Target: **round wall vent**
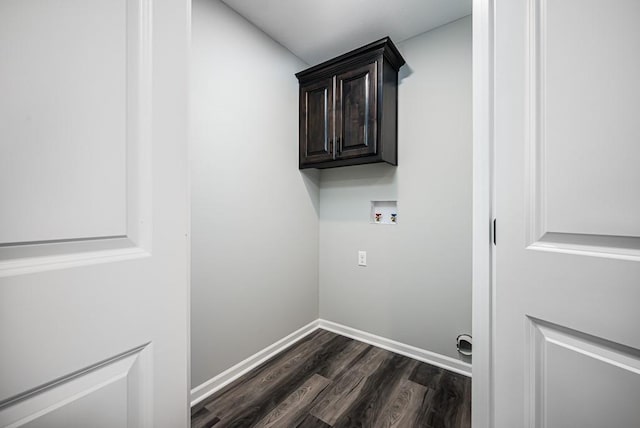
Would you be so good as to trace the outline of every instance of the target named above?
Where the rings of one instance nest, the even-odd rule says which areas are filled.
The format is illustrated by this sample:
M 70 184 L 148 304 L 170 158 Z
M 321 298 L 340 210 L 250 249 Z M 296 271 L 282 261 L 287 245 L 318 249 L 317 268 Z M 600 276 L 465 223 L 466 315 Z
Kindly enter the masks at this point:
M 472 336 L 467 334 L 461 334 L 456 338 L 457 345 L 457 349 L 460 354 L 467 356 L 472 356 Z

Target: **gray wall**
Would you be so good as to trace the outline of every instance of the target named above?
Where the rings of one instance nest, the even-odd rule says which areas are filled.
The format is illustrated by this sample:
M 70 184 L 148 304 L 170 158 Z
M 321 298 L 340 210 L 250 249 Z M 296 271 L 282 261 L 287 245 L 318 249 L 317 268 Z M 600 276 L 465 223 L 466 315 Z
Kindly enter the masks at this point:
M 471 18 L 467 17 L 411 39 L 398 45 L 408 64 L 402 69 L 399 93 L 399 166 L 371 165 L 322 171 L 320 189 L 320 313 L 322 318 L 428 350 L 457 358 L 455 339 L 458 333 L 471 333 L 472 106 L 471 43 Z M 369 224 L 370 200 L 398 200 L 398 224 L 388 226 Z M 357 267 L 357 250 L 367 250 L 368 267 Z
M 302 175 L 297 168 L 297 116 L 298 88 L 294 73 L 305 68 L 305 64 L 217 0 L 194 0 L 193 5 L 191 100 L 192 134 L 191 138 L 192 224 L 192 304 L 191 308 L 192 388 L 200 384 L 306 324 L 318 318 L 318 187 L 312 173 Z

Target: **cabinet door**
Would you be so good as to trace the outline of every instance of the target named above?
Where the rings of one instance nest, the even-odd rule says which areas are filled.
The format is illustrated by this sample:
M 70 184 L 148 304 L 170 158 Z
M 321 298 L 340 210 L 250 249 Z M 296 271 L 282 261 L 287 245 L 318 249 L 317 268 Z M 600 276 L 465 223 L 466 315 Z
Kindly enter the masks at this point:
M 311 164 L 334 159 L 334 150 L 333 143 L 334 127 L 332 114 L 333 106 L 333 78 L 327 78 L 300 87 L 300 165 Z
M 336 87 L 337 91 L 335 119 L 336 120 L 337 158 L 343 159 L 376 154 L 377 150 L 376 138 L 377 118 L 377 62 L 373 62 L 336 75 Z

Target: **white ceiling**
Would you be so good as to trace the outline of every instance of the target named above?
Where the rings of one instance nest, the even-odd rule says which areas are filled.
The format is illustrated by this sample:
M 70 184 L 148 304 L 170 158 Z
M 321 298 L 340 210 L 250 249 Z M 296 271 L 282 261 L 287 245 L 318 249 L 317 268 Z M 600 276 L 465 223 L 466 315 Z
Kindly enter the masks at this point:
M 307 63 L 313 65 L 389 35 L 393 41 L 397 43 L 470 14 L 471 10 L 471 0 L 221 0 L 229 6 Z

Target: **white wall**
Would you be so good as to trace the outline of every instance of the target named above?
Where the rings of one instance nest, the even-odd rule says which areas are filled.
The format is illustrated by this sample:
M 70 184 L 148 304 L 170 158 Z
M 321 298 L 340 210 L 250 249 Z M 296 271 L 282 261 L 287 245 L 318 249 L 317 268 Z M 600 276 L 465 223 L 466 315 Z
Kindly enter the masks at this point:
M 217 0 L 193 0 L 191 115 L 192 119 L 191 172 L 192 188 L 192 305 L 191 310 L 192 388 L 319 317 L 318 316 L 318 197 L 317 174 L 299 172 L 297 166 L 298 122 L 298 86 L 294 74 L 308 66 Z
M 323 170 L 321 174 L 320 208 L 320 314 L 322 318 L 445 355 L 456 357 L 455 339 L 458 333 L 471 333 L 471 227 L 472 179 L 471 18 L 468 17 L 413 38 L 398 46 L 407 62 L 401 73 L 399 92 L 399 166 L 371 165 Z M 370 200 L 398 200 L 398 225 L 386 226 L 369 224 Z M 368 267 L 357 267 L 357 250 L 367 250 Z

